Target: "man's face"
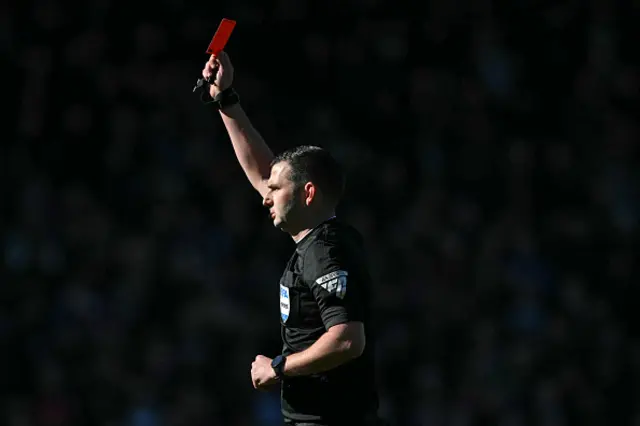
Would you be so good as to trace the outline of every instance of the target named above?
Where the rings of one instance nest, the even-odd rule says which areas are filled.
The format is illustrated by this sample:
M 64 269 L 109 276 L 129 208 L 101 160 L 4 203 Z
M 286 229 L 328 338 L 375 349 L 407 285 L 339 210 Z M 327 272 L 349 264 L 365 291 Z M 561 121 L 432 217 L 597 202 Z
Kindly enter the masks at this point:
M 299 213 L 302 206 L 300 191 L 289 178 L 290 174 L 290 165 L 286 162 L 281 162 L 273 165 L 267 184 L 269 191 L 263 201 L 263 205 L 268 208 L 275 227 L 286 230 Z

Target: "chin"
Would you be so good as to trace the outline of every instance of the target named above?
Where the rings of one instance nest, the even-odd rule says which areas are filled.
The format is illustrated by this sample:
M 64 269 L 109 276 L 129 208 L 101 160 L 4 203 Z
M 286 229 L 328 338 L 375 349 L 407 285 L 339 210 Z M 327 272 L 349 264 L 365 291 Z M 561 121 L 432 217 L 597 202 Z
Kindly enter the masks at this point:
M 274 227 L 283 231 L 286 231 L 286 223 L 283 221 L 278 219 L 274 219 L 273 223 Z

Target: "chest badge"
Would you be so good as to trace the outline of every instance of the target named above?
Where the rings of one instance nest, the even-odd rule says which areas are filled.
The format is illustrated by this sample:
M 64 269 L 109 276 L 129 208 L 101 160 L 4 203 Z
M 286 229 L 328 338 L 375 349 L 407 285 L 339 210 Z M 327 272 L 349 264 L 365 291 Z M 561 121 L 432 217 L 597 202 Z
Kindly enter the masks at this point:
M 283 322 L 286 322 L 289 316 L 290 310 L 290 297 L 289 288 L 288 288 L 280 284 L 280 308 L 281 318 Z

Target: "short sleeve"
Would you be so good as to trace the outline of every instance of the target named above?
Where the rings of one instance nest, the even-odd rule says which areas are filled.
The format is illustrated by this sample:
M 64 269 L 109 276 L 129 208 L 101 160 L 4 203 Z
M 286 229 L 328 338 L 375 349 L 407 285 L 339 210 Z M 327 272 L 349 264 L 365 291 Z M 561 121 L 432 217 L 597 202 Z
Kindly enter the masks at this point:
M 346 323 L 352 321 L 363 321 L 364 312 L 363 305 L 363 283 L 359 281 L 359 266 L 353 260 L 348 257 L 344 247 L 337 242 L 320 241 L 315 241 L 305 254 L 304 264 L 304 280 L 310 288 L 319 308 L 322 320 L 326 329 L 338 324 Z

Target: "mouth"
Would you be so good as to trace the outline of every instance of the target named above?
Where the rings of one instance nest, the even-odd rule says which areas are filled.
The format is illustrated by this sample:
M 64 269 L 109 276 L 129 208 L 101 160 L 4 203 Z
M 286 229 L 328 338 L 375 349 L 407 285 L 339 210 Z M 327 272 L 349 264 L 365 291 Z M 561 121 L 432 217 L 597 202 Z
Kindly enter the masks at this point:
M 270 212 L 270 217 L 271 219 L 275 219 L 276 215 L 274 212 Z

